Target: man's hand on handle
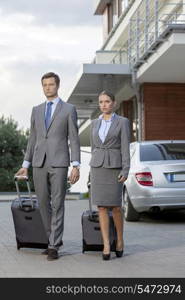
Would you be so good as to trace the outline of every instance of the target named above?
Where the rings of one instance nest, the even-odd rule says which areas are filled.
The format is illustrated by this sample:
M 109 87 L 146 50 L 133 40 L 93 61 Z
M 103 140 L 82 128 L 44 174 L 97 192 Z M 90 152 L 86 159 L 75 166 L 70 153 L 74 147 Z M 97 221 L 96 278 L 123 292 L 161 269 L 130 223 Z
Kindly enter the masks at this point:
M 70 183 L 73 184 L 77 182 L 79 180 L 80 176 L 80 172 L 78 168 L 74 167 L 73 167 L 71 172 L 69 178 Z
M 15 176 L 19 176 L 20 181 L 21 179 L 25 179 L 25 177 L 28 177 L 28 169 L 26 168 L 22 168 L 18 170 L 18 171 L 15 175 Z

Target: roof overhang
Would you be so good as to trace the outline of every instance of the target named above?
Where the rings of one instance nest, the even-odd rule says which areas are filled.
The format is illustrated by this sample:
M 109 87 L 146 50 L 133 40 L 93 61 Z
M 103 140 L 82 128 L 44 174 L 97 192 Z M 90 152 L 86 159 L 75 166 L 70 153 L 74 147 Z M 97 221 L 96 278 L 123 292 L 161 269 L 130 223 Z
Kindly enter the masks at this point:
M 77 108 L 78 119 L 82 121 L 80 126 L 79 131 L 81 146 L 89 146 L 89 136 L 90 120 L 93 112 L 96 112 L 98 108 L 98 96 L 101 91 L 106 90 L 111 92 L 115 94 L 122 88 L 126 85 L 131 78 L 131 74 L 129 66 L 124 64 L 83 64 L 75 82 L 67 98 L 67 102 L 72 103 Z
M 108 4 L 113 0 L 94 0 L 94 14 L 97 15 L 102 15 L 107 5 Z
M 86 119 L 90 118 L 91 114 L 98 108 L 98 104 L 97 100 L 98 96 L 101 91 L 106 90 L 110 91 L 115 94 L 119 87 L 123 86 L 126 79 L 130 78 L 131 75 L 129 66 L 124 64 L 83 64 L 75 82 L 72 88 L 67 97 L 67 102 L 72 103 L 76 107 L 79 119 Z

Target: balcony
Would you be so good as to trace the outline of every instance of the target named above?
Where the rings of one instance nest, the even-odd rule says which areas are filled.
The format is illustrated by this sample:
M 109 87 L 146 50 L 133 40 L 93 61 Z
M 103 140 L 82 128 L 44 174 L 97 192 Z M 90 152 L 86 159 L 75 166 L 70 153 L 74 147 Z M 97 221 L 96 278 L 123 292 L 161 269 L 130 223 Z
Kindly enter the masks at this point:
M 172 32 L 181 32 L 184 30 L 185 24 L 184 4 L 182 0 L 177 0 L 172 3 L 159 0 L 154 0 L 150 1 L 146 0 L 141 2 L 141 4 L 130 21 L 129 39 L 128 44 L 128 57 L 129 63 L 132 69 L 137 69 L 144 64 L 151 55 L 156 52 L 157 47 L 159 47 L 162 43 L 166 41 L 167 36 Z
M 108 63 L 119 64 L 128 64 L 128 53 L 126 49 L 125 48 L 121 48 L 120 50 L 111 51 L 107 50 L 104 50 L 96 51 L 96 56 L 94 62 L 97 64 L 104 64 Z

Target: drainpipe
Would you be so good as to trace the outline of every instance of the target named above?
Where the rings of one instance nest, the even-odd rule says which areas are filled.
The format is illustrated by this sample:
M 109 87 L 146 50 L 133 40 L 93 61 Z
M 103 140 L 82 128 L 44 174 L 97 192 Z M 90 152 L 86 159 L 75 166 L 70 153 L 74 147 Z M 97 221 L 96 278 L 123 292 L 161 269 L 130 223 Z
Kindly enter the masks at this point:
M 139 141 L 141 141 L 142 135 L 142 104 L 140 94 L 140 85 L 138 81 L 137 80 L 137 69 L 136 69 L 131 65 L 133 64 L 132 59 L 132 47 L 135 48 L 134 51 L 136 51 L 136 56 L 138 60 L 139 58 L 139 39 L 140 35 L 139 28 L 140 18 L 139 9 L 137 12 L 137 17 L 136 36 L 136 48 L 133 46 L 132 33 L 133 35 L 132 28 L 132 22 L 134 22 L 136 21 L 131 19 L 129 25 L 129 37 L 128 56 L 128 60 L 130 65 L 132 76 L 132 87 L 136 96 L 137 109 L 136 128 L 136 132 L 137 134 L 136 139 Z
M 142 137 L 142 101 L 140 93 L 140 85 L 136 78 L 137 74 L 137 70 L 135 69 L 133 69 L 132 72 L 132 86 L 134 90 L 135 96 L 136 94 L 137 110 L 137 116 L 138 118 L 136 120 L 136 131 L 137 135 L 136 137 L 138 141 L 141 141 Z

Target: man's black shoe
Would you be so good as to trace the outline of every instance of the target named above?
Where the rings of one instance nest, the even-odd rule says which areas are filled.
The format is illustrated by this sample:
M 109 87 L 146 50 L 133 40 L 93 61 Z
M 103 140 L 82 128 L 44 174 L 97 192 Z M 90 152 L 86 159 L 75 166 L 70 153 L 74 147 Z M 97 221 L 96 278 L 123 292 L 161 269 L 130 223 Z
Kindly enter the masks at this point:
M 41 254 L 46 255 L 48 255 L 48 248 L 44 250 Z
M 55 249 L 50 249 L 49 247 L 48 252 L 47 260 L 51 261 L 54 260 L 58 259 L 58 251 Z
M 46 255 L 48 255 L 48 248 L 44 250 L 41 254 Z M 63 246 L 63 241 L 62 241 L 60 246 Z

